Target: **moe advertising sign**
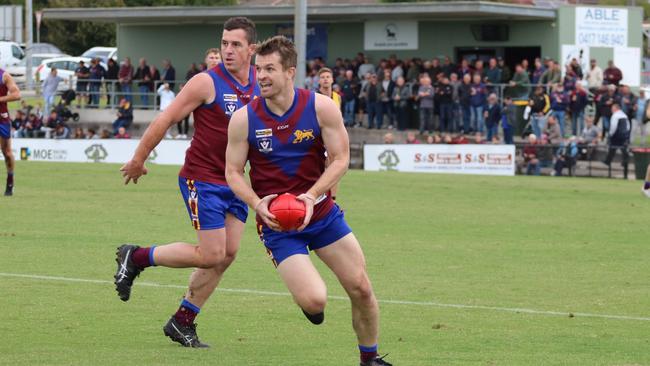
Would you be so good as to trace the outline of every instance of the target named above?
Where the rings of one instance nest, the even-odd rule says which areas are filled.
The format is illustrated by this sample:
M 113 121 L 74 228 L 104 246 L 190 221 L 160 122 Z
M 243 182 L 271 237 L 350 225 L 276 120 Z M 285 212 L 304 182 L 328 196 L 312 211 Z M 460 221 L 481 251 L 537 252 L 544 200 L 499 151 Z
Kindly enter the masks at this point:
M 364 32 L 364 50 L 413 50 L 418 49 L 418 21 L 366 21 Z
M 105 139 L 87 140 L 65 140 L 43 139 L 12 139 L 12 149 L 16 159 L 31 161 L 80 162 L 126 163 L 135 151 L 139 140 L 109 140 Z M 189 146 L 189 141 L 173 141 L 163 140 L 150 155 L 148 161 L 152 163 L 175 165 L 183 165 L 185 152 Z
M 391 170 L 405 172 L 444 173 L 459 174 L 498 175 L 514 176 L 515 172 L 515 145 L 432 145 L 417 144 L 413 145 L 364 145 L 364 169 L 370 171 L 380 171 Z
M 575 44 L 579 46 L 602 47 L 628 47 L 628 10 L 623 8 L 580 7 L 576 7 L 575 32 Z

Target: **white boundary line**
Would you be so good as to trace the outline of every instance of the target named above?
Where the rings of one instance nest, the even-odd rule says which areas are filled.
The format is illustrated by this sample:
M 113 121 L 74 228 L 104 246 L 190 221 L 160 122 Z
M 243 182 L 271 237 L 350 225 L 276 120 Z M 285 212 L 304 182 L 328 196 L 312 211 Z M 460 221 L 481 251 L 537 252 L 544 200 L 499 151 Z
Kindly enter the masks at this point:
M 378 300 L 378 302 L 384 304 L 407 305 L 461 309 L 484 310 L 514 313 L 518 313 L 570 317 L 581 317 L 607 319 L 621 320 L 650 321 L 650 317 L 602 314 L 573 312 L 547 311 L 530 309 L 475 305 L 453 304 L 418 301 L 388 300 Z M 6 273 L 0 272 L 0 277 L 9 277 L 39 280 L 103 284 L 108 284 L 113 285 L 113 281 L 50 276 L 29 274 Z M 235 293 L 287 297 L 291 296 L 289 293 L 248 289 L 240 289 L 218 288 L 217 291 Z M 150 282 L 139 281 L 136 285 L 150 287 L 186 289 L 187 286 L 154 283 Z M 348 297 L 338 296 L 328 296 L 329 299 L 349 301 Z

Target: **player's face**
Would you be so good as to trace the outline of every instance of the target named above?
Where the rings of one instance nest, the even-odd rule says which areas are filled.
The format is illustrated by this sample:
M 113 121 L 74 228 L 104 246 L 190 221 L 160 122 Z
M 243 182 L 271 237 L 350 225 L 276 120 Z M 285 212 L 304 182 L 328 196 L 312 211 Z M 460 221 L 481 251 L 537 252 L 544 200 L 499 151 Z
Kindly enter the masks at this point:
M 246 37 L 246 32 L 242 29 L 236 29 L 229 31 L 224 29 L 221 44 L 221 51 L 222 61 L 228 71 L 235 73 L 239 71 L 243 68 L 247 68 L 250 64 L 251 58 L 254 52 L 254 45 L 249 44 Z
M 210 69 L 211 69 L 221 62 L 221 57 L 219 53 L 213 52 L 215 53 L 209 53 L 206 57 L 204 61 L 207 65 L 209 70 Z
M 329 88 L 332 86 L 333 80 L 332 74 L 328 72 L 323 72 L 320 76 L 319 80 L 319 84 L 322 86 L 320 87 Z
M 280 55 L 276 52 L 268 55 L 258 55 L 256 58 L 255 64 L 257 72 L 257 79 L 261 96 L 265 98 L 270 98 L 281 93 L 287 88 L 292 88 L 292 81 L 295 74 L 295 67 L 291 67 L 285 70 L 280 62 Z

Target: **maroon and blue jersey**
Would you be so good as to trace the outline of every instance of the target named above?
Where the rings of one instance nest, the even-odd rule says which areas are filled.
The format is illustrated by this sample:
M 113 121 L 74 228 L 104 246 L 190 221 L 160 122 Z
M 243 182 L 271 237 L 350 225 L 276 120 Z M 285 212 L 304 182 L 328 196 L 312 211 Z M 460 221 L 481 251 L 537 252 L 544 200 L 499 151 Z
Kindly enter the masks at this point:
M 314 92 L 302 89 L 295 89 L 295 96 L 292 106 L 284 115 L 278 116 L 268 109 L 263 98 L 256 99 L 247 106 L 248 118 L 248 133 L 250 172 L 251 186 L 259 197 L 288 192 L 297 196 L 308 191 L 320 177 L 325 169 L 325 148 L 316 113 Z M 315 222 L 324 217 L 331 211 L 334 205 L 329 193 L 317 198 L 311 222 Z
M 238 83 L 225 68 L 222 63 L 207 71 L 212 79 L 215 90 L 215 98 L 212 103 L 202 105 L 193 111 L 195 132 L 189 148 L 186 153 L 185 163 L 179 174 L 182 177 L 214 184 L 227 185 L 225 177 L 225 155 L 227 143 L 227 132 L 230 119 L 233 113 L 238 109 L 244 106 L 259 95 L 259 88 L 256 82 L 256 76 L 255 69 L 251 66 L 249 70 L 249 84 L 245 86 Z
M 9 115 L 8 110 L 7 102 L 0 102 L 0 137 L 7 139 L 11 137 L 11 120 Z M 3 79 L 5 71 L 2 69 L 0 69 L 0 97 L 5 97 L 8 93 L 8 89 Z
M 7 102 L 0 102 L 0 123 L 9 123 L 10 121 L 8 110 Z M 4 76 L 5 70 L 0 68 L 0 97 L 4 97 L 8 95 L 8 88 L 4 82 Z

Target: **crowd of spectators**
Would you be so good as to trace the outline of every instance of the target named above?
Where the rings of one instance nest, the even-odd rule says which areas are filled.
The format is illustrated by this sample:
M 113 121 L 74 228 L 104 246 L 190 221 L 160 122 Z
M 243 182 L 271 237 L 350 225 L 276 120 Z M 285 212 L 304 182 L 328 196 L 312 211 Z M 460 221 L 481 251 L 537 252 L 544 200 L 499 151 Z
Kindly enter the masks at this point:
M 28 105 L 25 101 L 21 101 L 21 108 L 15 111 L 11 124 L 12 136 L 16 138 L 78 139 L 89 139 L 130 138 L 130 137 L 123 126 L 112 132 L 108 129 L 89 128 L 84 130 L 82 127 L 70 125 L 70 112 L 62 101 L 56 107 L 52 108 L 49 114 L 45 114 L 41 104 L 36 106 Z

